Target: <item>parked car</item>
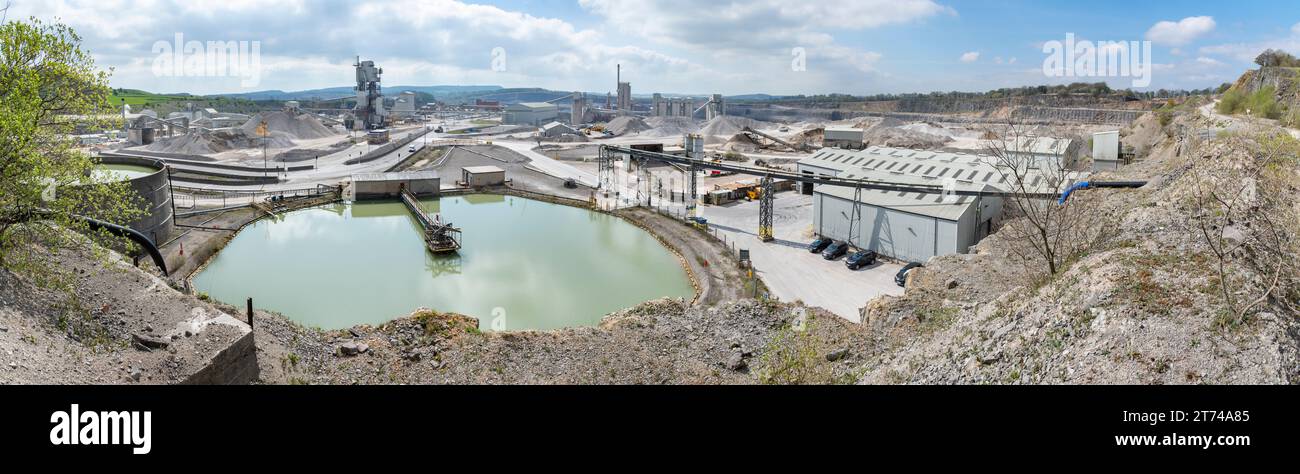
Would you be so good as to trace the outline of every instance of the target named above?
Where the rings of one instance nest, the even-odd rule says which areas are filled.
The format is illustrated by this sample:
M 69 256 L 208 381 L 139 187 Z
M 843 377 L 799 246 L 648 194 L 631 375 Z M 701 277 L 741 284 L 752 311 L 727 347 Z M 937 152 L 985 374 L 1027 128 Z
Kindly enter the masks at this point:
M 822 255 L 825 260 L 835 260 L 847 254 L 849 247 L 847 243 L 843 242 L 838 242 L 833 244 L 824 251 Z
M 874 264 L 878 257 L 877 251 L 869 250 L 863 250 L 851 254 L 846 260 L 846 266 L 851 270 L 856 270 L 860 268 Z
M 921 263 L 912 262 L 903 267 L 896 275 L 895 280 L 896 284 L 901 287 L 905 287 L 909 273 L 914 269 L 923 267 Z
M 829 246 L 833 243 L 833 240 L 826 238 L 819 238 L 808 245 L 808 249 L 810 253 L 819 253 L 825 250 Z

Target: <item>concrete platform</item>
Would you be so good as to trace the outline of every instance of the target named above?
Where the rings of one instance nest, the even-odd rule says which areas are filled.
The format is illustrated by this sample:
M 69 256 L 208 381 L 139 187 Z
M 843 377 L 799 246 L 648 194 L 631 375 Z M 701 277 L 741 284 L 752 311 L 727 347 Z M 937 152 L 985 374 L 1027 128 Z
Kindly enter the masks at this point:
M 178 292 L 167 281 L 123 263 L 104 268 L 96 260 L 79 255 L 58 255 L 52 263 L 72 272 L 83 311 L 73 311 L 61 303 L 66 295 L 36 288 L 6 271 L 0 271 L 0 361 L 0 384 L 246 384 L 258 380 L 259 371 L 252 330 L 245 322 L 196 297 Z

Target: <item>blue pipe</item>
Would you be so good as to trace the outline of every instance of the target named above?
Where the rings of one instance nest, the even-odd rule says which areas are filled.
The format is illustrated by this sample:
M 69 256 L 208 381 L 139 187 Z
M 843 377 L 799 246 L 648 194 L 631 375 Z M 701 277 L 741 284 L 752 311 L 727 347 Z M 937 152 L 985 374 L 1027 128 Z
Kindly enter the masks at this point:
M 1084 181 L 1073 184 L 1070 188 L 1069 188 L 1064 191 L 1058 201 L 1058 205 L 1064 205 L 1068 200 L 1071 194 L 1075 191 L 1087 189 L 1091 187 L 1090 182 Z

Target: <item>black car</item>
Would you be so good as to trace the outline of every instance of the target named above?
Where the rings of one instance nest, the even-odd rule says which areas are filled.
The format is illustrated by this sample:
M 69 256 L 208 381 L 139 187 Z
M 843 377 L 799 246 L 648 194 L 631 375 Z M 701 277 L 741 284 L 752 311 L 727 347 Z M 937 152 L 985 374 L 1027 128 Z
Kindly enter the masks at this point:
M 833 244 L 824 251 L 822 255 L 825 260 L 834 260 L 846 254 L 849 247 L 847 243 L 843 242 L 838 242 Z
M 833 243 L 833 239 L 823 238 L 819 238 L 811 243 L 808 247 L 809 253 L 819 253 L 825 250 L 829 246 Z
M 914 262 L 908 264 L 897 273 L 895 279 L 896 284 L 901 287 L 905 287 L 909 273 L 914 269 L 923 267 L 923 265 L 919 263 Z
M 851 270 L 856 270 L 860 268 L 874 264 L 878 257 L 877 251 L 869 250 L 863 250 L 851 254 L 846 260 L 846 266 Z

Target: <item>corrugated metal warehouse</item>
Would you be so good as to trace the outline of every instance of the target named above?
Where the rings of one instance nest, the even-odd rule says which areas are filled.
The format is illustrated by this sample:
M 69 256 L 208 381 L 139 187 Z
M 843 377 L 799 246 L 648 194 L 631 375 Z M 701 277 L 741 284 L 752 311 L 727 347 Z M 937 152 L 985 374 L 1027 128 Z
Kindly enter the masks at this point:
M 946 196 L 940 194 L 902 193 L 863 189 L 858 197 L 855 188 L 821 185 L 803 185 L 802 192 L 814 195 L 814 231 L 821 236 L 848 242 L 855 247 L 874 250 L 885 256 L 906 261 L 924 262 L 934 256 L 964 253 L 990 233 L 1002 215 L 1003 198 L 993 197 Z M 961 153 L 947 153 L 878 147 L 872 147 L 859 151 L 825 148 L 797 164 L 798 171 L 806 175 L 829 176 L 894 183 L 939 186 L 962 190 L 995 191 L 1006 184 L 1006 180 L 986 157 Z M 855 220 L 855 195 L 859 204 Z
M 503 116 L 503 124 L 512 125 L 523 125 L 538 126 L 557 120 L 559 116 L 559 110 L 557 105 L 546 103 L 526 103 L 513 104 L 506 107 Z

